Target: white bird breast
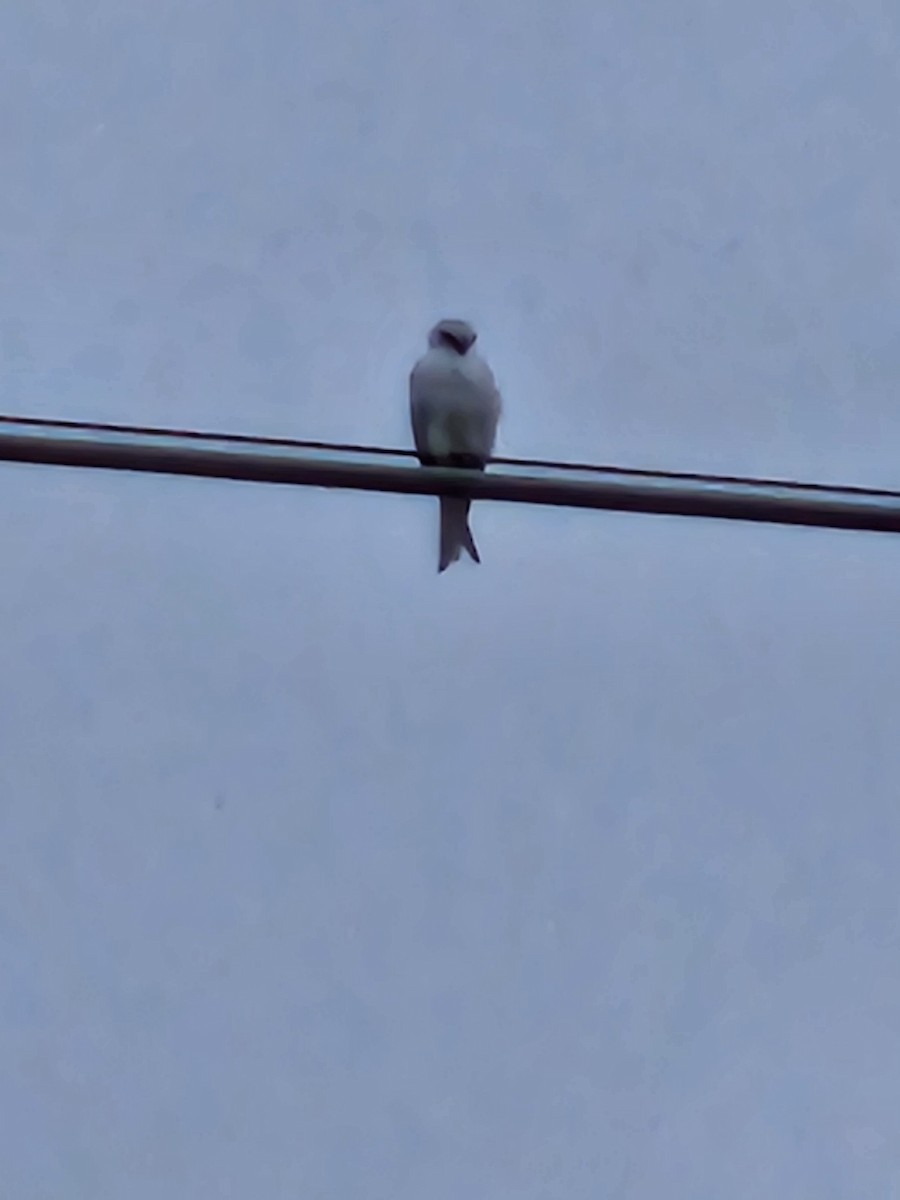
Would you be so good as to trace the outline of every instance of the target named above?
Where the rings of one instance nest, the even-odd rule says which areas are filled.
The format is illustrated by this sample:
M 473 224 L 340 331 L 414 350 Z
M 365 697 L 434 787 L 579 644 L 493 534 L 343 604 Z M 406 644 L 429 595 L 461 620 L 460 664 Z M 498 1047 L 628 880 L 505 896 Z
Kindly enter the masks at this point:
M 491 454 L 500 410 L 500 400 L 491 371 L 483 359 L 471 353 L 463 357 L 437 349 L 428 352 L 417 364 L 411 380 L 411 397 L 413 406 L 422 424 L 428 451 L 437 459 L 452 453 L 467 453 L 486 459 Z

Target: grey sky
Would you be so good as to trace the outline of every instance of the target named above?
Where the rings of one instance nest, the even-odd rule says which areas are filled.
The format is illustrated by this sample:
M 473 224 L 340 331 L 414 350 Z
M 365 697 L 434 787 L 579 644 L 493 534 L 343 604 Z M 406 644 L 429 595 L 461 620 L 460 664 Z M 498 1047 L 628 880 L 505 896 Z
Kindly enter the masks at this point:
M 159 1197 L 558 1200 L 900 1196 L 898 569 L 895 542 L 884 537 L 476 504 L 472 523 L 484 563 L 434 574 L 435 500 L 1 467 L 5 689 L 0 690 L 0 1163 L 13 1200 L 155 1200 Z M 592 3 L 280 3 L 9 1 L 1 17 L 4 187 L 0 188 L 2 410 L 407 444 L 406 375 L 435 317 L 471 317 L 506 396 L 502 451 L 652 466 L 731 470 L 897 486 L 899 14 L 889 3 Z

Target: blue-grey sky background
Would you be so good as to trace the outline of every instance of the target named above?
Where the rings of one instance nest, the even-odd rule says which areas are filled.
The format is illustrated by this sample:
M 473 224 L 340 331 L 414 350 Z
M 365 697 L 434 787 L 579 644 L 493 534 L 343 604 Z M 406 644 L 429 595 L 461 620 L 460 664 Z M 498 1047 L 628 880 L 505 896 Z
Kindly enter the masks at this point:
M 480 503 L 472 518 L 484 561 L 436 575 L 435 500 L 6 466 L 0 468 L 4 688 L 0 693 L 0 1164 L 11 1199 L 512 1200 L 747 1200 L 900 1197 L 900 785 L 897 546 L 886 537 Z M 507 398 L 500 449 L 513 454 L 898 486 L 900 9 L 885 0 L 715 3 L 710 0 L 471 0 L 331 4 L 282 0 L 9 0 L 1 15 L 0 342 L 4 411 L 408 445 L 406 376 L 437 316 L 471 317 Z

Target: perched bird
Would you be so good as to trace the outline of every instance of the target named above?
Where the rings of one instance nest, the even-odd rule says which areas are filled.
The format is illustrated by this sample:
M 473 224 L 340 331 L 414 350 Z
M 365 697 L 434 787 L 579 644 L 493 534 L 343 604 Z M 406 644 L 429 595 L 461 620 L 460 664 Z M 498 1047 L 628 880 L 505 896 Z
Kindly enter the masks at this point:
M 501 409 L 501 398 L 488 364 L 472 349 L 478 335 L 467 321 L 444 318 L 433 327 L 428 337 L 429 349 L 416 363 L 410 375 L 410 410 L 415 446 L 421 464 L 483 470 L 491 456 Z M 463 548 L 476 563 L 480 559 L 468 522 L 471 499 L 443 495 L 440 499 L 440 536 L 439 573 L 458 560 Z

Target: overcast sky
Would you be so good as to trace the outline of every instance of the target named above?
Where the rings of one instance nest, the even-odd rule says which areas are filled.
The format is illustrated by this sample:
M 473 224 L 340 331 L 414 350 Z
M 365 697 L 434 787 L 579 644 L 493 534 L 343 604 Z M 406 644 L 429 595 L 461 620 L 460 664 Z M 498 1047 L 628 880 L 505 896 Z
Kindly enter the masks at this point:
M 472 517 L 483 560 L 437 575 L 435 499 L 1 466 L 3 687 L 0 691 L 0 1172 L 10 1200 L 461 1200 L 747 1200 L 900 1197 L 900 696 L 897 547 L 889 537 L 479 503 Z M 442 314 L 473 319 L 506 397 L 505 454 L 900 485 L 899 10 L 894 0 L 680 0 L 354 0 L 7 0 L 0 15 L 0 355 L 3 411 L 408 445 L 406 374 Z

